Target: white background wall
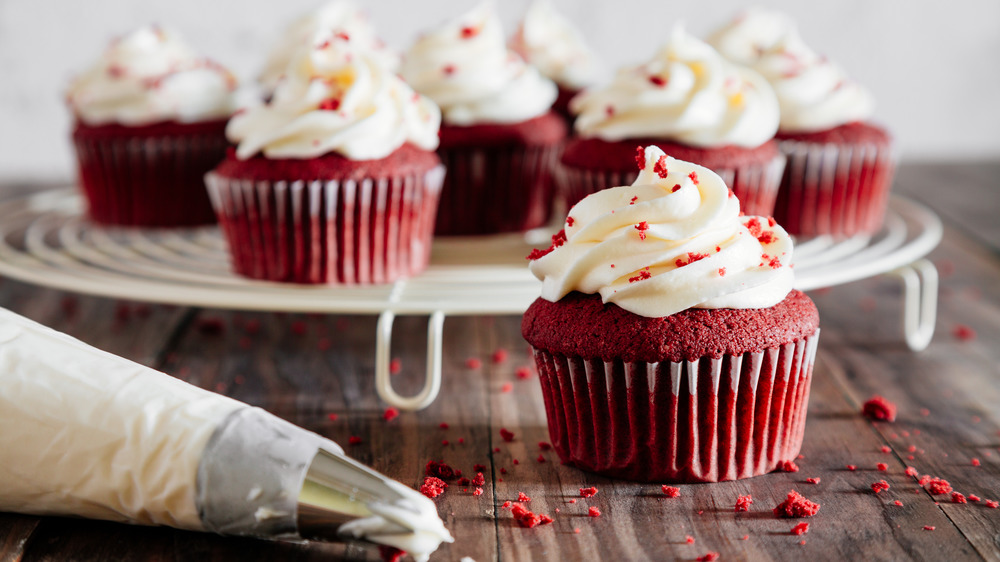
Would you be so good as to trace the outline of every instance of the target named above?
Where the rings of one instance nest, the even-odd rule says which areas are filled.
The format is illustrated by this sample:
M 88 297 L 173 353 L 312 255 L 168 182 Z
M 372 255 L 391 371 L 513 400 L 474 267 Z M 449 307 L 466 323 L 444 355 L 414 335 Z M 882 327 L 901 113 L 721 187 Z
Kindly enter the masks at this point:
M 853 77 L 873 91 L 878 103 L 875 118 L 894 132 L 905 160 L 1000 158 L 1000 0 L 831 0 L 822 3 L 787 0 L 761 0 L 758 5 L 781 9 L 797 20 L 803 36 L 813 48 L 841 64 Z M 157 22 L 177 28 L 191 44 L 249 81 L 257 72 L 265 54 L 289 20 L 320 5 L 320 0 L 0 0 L 0 180 L 70 180 L 74 172 L 68 137 L 70 121 L 61 96 L 72 75 L 94 61 L 110 39 L 144 23 Z M 611 67 L 645 59 L 665 40 L 675 20 L 685 20 L 690 31 L 702 37 L 749 4 L 735 0 L 701 0 L 682 3 L 676 0 L 554 0 L 558 8 L 577 23 Z M 417 33 L 473 5 L 473 0 L 356 0 L 365 7 L 384 40 L 397 49 L 405 48 Z M 509 34 L 530 0 L 496 0 Z

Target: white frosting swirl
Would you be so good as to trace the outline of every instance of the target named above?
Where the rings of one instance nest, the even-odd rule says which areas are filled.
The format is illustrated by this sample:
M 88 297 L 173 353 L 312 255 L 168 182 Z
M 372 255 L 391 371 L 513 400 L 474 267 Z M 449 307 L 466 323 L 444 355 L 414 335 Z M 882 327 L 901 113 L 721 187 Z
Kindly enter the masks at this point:
M 648 137 L 668 139 L 694 146 L 711 147 L 734 145 L 749 148 L 757 147 L 773 138 L 778 126 L 778 103 L 766 80 L 755 72 L 727 61 L 707 44 L 691 36 L 679 25 L 674 31 L 670 42 L 651 60 L 642 65 L 621 69 L 612 83 L 606 87 L 585 92 L 571 101 L 571 110 L 578 115 L 575 125 L 577 132 L 583 137 L 598 137 L 609 141 Z
M 73 81 L 67 93 L 67 101 L 77 118 L 88 125 L 118 124 L 136 126 L 165 121 L 195 122 L 227 118 L 235 106 L 233 95 L 237 82 L 229 71 L 194 51 L 172 30 L 156 26 L 145 26 L 115 40 L 93 66 Z
M 748 9 L 729 22 L 712 33 L 707 40 L 720 54 L 731 61 L 750 66 L 754 64 L 765 50 L 770 48 L 782 37 L 796 28 L 794 21 L 783 12 L 756 7 Z
M 511 49 L 521 55 L 525 61 L 537 68 L 545 76 L 571 90 L 581 90 L 597 82 L 601 71 L 601 66 L 596 55 L 587 45 L 581 33 L 570 21 L 559 14 L 549 0 L 535 0 L 528 9 L 520 26 L 510 42 Z
M 319 34 L 311 44 L 302 47 L 288 68 L 288 75 L 282 80 L 270 103 L 250 108 L 232 118 L 227 128 L 227 137 L 238 144 L 237 157 L 245 160 L 261 151 L 267 158 L 287 158 L 308 159 L 334 151 L 352 160 L 380 159 L 385 157 L 407 142 L 427 150 L 436 150 L 440 125 L 440 111 L 432 102 L 417 93 L 369 54 L 346 48 L 343 43 L 331 41 L 329 32 Z
M 557 86 L 506 47 L 499 17 L 492 2 L 484 2 L 471 11 L 420 37 L 405 55 L 401 69 L 402 76 L 418 91 L 434 100 L 441 108 L 445 124 L 465 126 L 481 123 L 512 123 L 521 122 L 546 114 L 557 97 Z
M 653 145 L 641 152 L 642 170 L 633 185 L 602 190 L 585 198 L 569 211 L 564 237 L 557 235 L 549 252 L 533 260 L 529 268 L 543 283 L 541 297 L 554 302 L 572 291 L 601 294 L 604 303 L 613 303 L 643 317 L 665 317 L 690 308 L 765 308 L 779 303 L 793 286 L 792 243 L 788 234 L 768 217 L 740 216 L 739 201 L 716 174 L 707 168 L 670 158 Z
M 277 45 L 273 48 L 268 57 L 264 69 L 258 79 L 267 92 L 273 92 L 281 79 L 285 76 L 286 69 L 300 47 L 310 43 L 317 33 L 328 32 L 332 35 L 331 40 L 349 43 L 351 48 L 368 53 L 392 71 L 398 70 L 400 55 L 388 47 L 377 37 L 375 30 L 367 16 L 352 0 L 332 0 L 315 11 L 301 17 L 288 26 Z

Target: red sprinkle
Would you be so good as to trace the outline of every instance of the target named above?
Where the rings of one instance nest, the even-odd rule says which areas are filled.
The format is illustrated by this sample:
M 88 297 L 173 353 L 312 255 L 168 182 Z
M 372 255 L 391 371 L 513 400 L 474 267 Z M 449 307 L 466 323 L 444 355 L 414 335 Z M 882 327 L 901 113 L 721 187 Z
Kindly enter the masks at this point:
M 888 469 L 888 465 L 885 463 L 877 463 L 876 467 L 878 471 L 886 472 Z
M 750 494 L 738 496 L 735 505 L 734 512 L 749 512 L 749 507 L 754 502 Z
M 812 484 L 819 484 L 821 480 L 820 477 L 811 477 L 806 479 L 806 482 Z
M 792 489 L 784 501 L 774 508 L 774 514 L 778 517 L 796 518 L 801 517 L 810 517 L 816 514 L 820 508 L 820 505 L 807 499 Z
M 390 421 L 398 417 L 400 413 L 398 409 L 394 407 L 387 407 L 383 414 L 383 420 Z
M 593 517 L 597 517 L 601 516 L 601 511 L 595 506 L 591 506 L 588 510 L 588 516 Z
M 434 498 L 444 493 L 446 489 L 449 485 L 440 478 L 429 476 L 425 478 L 425 479 L 419 490 L 421 493 L 429 498 Z
M 654 172 L 661 178 L 666 178 L 669 174 L 668 170 L 666 166 L 666 158 L 668 158 L 664 155 L 659 158 L 654 166 Z
M 671 498 L 675 498 L 680 496 L 680 490 L 678 487 L 674 487 L 666 485 L 662 485 L 661 489 L 663 494 Z
M 598 489 L 595 487 L 591 487 L 589 488 L 581 488 L 579 489 L 581 497 L 588 498 L 592 497 L 598 493 Z
M 510 431 L 505 428 L 501 428 L 499 431 L 500 435 L 505 442 L 509 442 L 513 441 L 514 437 L 514 433 Z
M 876 482 L 871 485 L 872 490 L 877 494 L 887 490 L 891 487 L 885 480 L 881 480 Z
M 358 445 L 362 443 L 362 439 L 358 436 L 350 436 L 348 440 L 349 444 L 352 445 Z
M 874 420 L 882 420 L 891 422 L 895 421 L 897 410 L 896 405 L 883 397 L 878 395 L 874 395 L 867 401 L 863 404 L 861 412 L 864 416 Z
M 787 460 L 778 462 L 777 469 L 783 472 L 787 472 L 792 473 L 799 471 L 799 468 L 793 461 Z
M 791 529 L 791 533 L 795 535 L 802 535 L 808 533 L 809 529 L 809 522 L 801 522 L 796 525 Z

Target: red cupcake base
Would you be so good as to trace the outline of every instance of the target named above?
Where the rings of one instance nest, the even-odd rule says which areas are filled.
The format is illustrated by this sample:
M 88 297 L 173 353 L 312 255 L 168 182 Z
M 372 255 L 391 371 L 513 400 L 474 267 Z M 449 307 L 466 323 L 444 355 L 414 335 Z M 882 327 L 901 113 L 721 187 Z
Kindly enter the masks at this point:
M 150 227 L 177 227 L 210 224 L 215 222 L 215 215 L 205 190 L 203 176 L 225 158 L 227 143 L 224 133 L 226 120 L 201 123 L 162 123 L 133 127 L 117 125 L 88 126 L 78 122 L 73 134 L 80 182 L 88 204 L 88 215 L 94 222 L 107 225 Z
M 741 479 L 774 471 L 780 462 L 797 458 L 802 441 L 819 329 L 812 335 L 781 346 L 735 356 L 706 357 L 696 361 L 651 363 L 614 361 L 568 357 L 538 349 L 534 351 L 546 409 L 551 442 L 563 462 L 588 471 L 612 477 L 651 482 L 712 482 Z

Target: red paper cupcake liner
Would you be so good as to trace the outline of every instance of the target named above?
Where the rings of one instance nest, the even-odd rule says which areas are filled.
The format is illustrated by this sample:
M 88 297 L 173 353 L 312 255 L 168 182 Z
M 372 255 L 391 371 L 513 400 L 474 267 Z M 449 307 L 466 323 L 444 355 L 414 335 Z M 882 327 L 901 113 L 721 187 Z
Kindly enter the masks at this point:
M 524 231 L 546 225 L 551 215 L 554 192 L 554 184 L 551 176 L 561 144 L 556 143 L 549 145 L 507 147 L 439 149 L 438 153 L 447 170 L 435 231 L 438 235 L 476 235 Z
M 204 175 L 225 158 L 227 143 L 223 134 L 152 137 L 139 136 L 118 138 L 74 136 L 80 183 L 87 201 L 89 217 L 97 224 L 148 227 L 172 227 L 211 224 L 217 220 L 204 187 Z
M 790 234 L 807 236 L 828 235 L 840 238 L 861 234 L 874 234 L 882 227 L 895 167 L 895 157 L 890 146 L 821 144 L 784 139 L 779 146 L 788 159 L 778 196 L 774 217 Z
M 748 215 L 771 216 L 774 211 L 775 203 L 785 164 L 785 156 L 779 155 L 767 163 L 757 166 L 747 166 L 735 169 L 718 169 L 714 170 L 739 199 L 741 210 Z M 559 164 L 556 176 L 560 193 L 569 208 L 590 194 L 607 188 L 633 184 L 639 172 L 633 171 L 627 172 L 578 169 Z
M 374 284 L 387 283 L 415 275 L 425 269 L 429 261 L 435 215 L 444 175 L 444 167 L 437 166 L 424 174 L 380 179 L 277 182 L 236 180 L 209 173 L 204 179 L 229 248 L 234 272 L 254 279 L 311 284 Z
M 736 356 L 706 357 L 696 361 L 655 363 L 611 361 L 562 356 L 534 349 L 546 409 L 551 442 L 563 462 L 602 475 L 641 481 L 678 482 L 712 482 L 745 478 L 774 471 L 780 461 L 796 459 L 802 441 L 819 329 L 813 335 L 778 347 Z

